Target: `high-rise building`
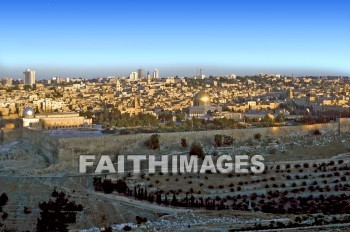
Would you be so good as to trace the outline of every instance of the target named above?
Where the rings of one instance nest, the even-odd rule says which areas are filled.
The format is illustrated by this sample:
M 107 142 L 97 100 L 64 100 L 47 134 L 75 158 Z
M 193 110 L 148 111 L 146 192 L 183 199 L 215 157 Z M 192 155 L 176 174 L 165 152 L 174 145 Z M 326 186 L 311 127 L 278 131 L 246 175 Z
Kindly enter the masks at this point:
M 23 72 L 24 76 L 24 84 L 27 85 L 33 86 L 35 83 L 35 71 L 28 69 L 27 70 Z
M 151 84 L 151 77 L 149 71 L 147 73 L 147 84 Z
M 130 80 L 134 81 L 138 80 L 138 73 L 136 72 L 131 72 L 130 76 L 129 77 Z
M 159 73 L 158 69 L 154 69 L 153 72 L 153 79 L 158 79 L 159 77 Z
M 199 74 L 199 79 L 204 79 L 205 77 L 204 73 L 203 75 L 203 71 L 204 70 L 200 69 Z
M 138 69 L 138 77 L 141 81 L 143 78 L 143 71 L 140 67 L 140 69 Z

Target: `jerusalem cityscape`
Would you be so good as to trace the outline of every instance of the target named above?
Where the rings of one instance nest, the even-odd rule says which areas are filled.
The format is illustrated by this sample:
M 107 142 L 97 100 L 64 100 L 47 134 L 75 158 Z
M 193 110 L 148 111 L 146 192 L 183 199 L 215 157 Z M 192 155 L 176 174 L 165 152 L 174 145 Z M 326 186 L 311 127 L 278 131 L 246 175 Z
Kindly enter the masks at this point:
M 350 4 L 343 1 L 257 1 L 245 2 L 220 0 L 215 2 L 180 1 L 174 2 L 144 1 L 127 2 L 111 1 L 17 1 L 1 1 L 0 27 L 3 34 L 0 45 L 0 231 L 8 232 L 27 231 L 79 231 L 83 232 L 144 231 L 350 231 L 350 92 L 349 45 Z

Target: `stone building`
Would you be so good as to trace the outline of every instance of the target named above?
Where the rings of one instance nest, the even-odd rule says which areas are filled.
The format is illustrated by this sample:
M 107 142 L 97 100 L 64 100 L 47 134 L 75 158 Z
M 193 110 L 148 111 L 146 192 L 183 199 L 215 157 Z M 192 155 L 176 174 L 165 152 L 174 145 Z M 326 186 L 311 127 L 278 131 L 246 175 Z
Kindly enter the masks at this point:
M 79 113 L 71 112 L 73 113 L 53 113 L 35 114 L 34 110 L 30 107 L 26 107 L 23 111 L 22 126 L 25 127 L 29 127 L 48 130 L 48 129 L 67 128 L 90 127 L 92 126 L 92 119 L 88 119 L 82 116 L 79 116 Z
M 213 113 L 218 112 L 218 113 L 222 112 L 222 108 L 220 107 L 216 107 L 211 105 L 210 95 L 204 91 L 200 91 L 195 96 L 194 95 L 193 106 L 188 108 L 188 113 L 190 117 L 203 117 L 208 116 Z

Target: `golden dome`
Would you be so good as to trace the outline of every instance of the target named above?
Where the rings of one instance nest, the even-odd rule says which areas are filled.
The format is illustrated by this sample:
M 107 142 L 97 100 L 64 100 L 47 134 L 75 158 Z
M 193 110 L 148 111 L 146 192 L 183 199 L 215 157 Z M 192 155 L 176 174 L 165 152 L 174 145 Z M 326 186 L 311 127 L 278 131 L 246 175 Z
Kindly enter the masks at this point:
M 209 105 L 210 103 L 210 95 L 205 92 L 206 91 L 201 91 L 197 93 L 194 97 L 194 104 L 195 106 L 204 105 Z

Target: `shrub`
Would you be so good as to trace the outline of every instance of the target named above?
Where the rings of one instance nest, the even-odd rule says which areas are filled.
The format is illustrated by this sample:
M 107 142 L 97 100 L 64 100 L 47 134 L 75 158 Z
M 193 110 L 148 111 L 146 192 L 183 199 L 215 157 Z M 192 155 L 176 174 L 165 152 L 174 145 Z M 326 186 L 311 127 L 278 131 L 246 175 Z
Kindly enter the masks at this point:
M 156 150 L 154 149 L 159 149 L 160 147 L 159 140 L 159 136 L 158 134 L 154 134 L 150 136 L 152 137 L 146 141 L 145 142 L 144 144 L 151 149 Z
M 8 197 L 6 193 L 2 193 L 0 197 L 0 210 L 1 208 L 1 207 L 5 205 L 8 201 Z
M 127 189 L 127 186 L 125 181 L 121 179 L 119 179 L 116 184 L 115 187 L 117 191 L 117 192 L 121 193 L 125 193 Z
M 107 227 L 103 230 L 100 232 L 112 232 L 113 231 L 111 227 L 109 227 L 111 226 Z
M 121 129 L 123 130 L 120 130 L 119 134 L 121 135 L 125 135 L 130 134 L 130 131 L 125 129 Z
M 192 143 L 189 153 L 189 155 L 195 155 L 199 157 L 200 158 L 204 158 L 204 153 L 203 149 L 201 145 L 195 142 L 193 143 Z
M 316 129 L 313 133 L 313 135 L 320 136 L 318 135 L 322 135 L 321 131 L 318 129 Z
M 137 224 L 141 224 L 147 222 L 147 218 L 146 217 L 136 216 L 136 220 Z
M 215 146 L 220 147 L 222 146 L 222 135 L 216 134 L 215 133 L 214 140 Z
M 224 142 L 223 140 L 224 145 L 231 146 L 232 146 L 234 142 L 234 138 L 231 136 L 224 136 Z
M 259 140 L 261 140 L 261 136 L 262 137 L 260 133 L 256 133 L 254 136 L 254 139 Z
M 132 228 L 130 226 L 126 225 L 127 226 L 124 226 L 123 230 L 126 231 L 131 231 Z
M 186 138 L 181 138 L 181 144 L 183 148 L 184 146 L 184 148 L 188 146 L 188 144 Z
M 104 193 L 109 194 L 113 192 L 114 190 L 114 185 L 110 179 L 105 179 L 102 184 L 102 186 Z

